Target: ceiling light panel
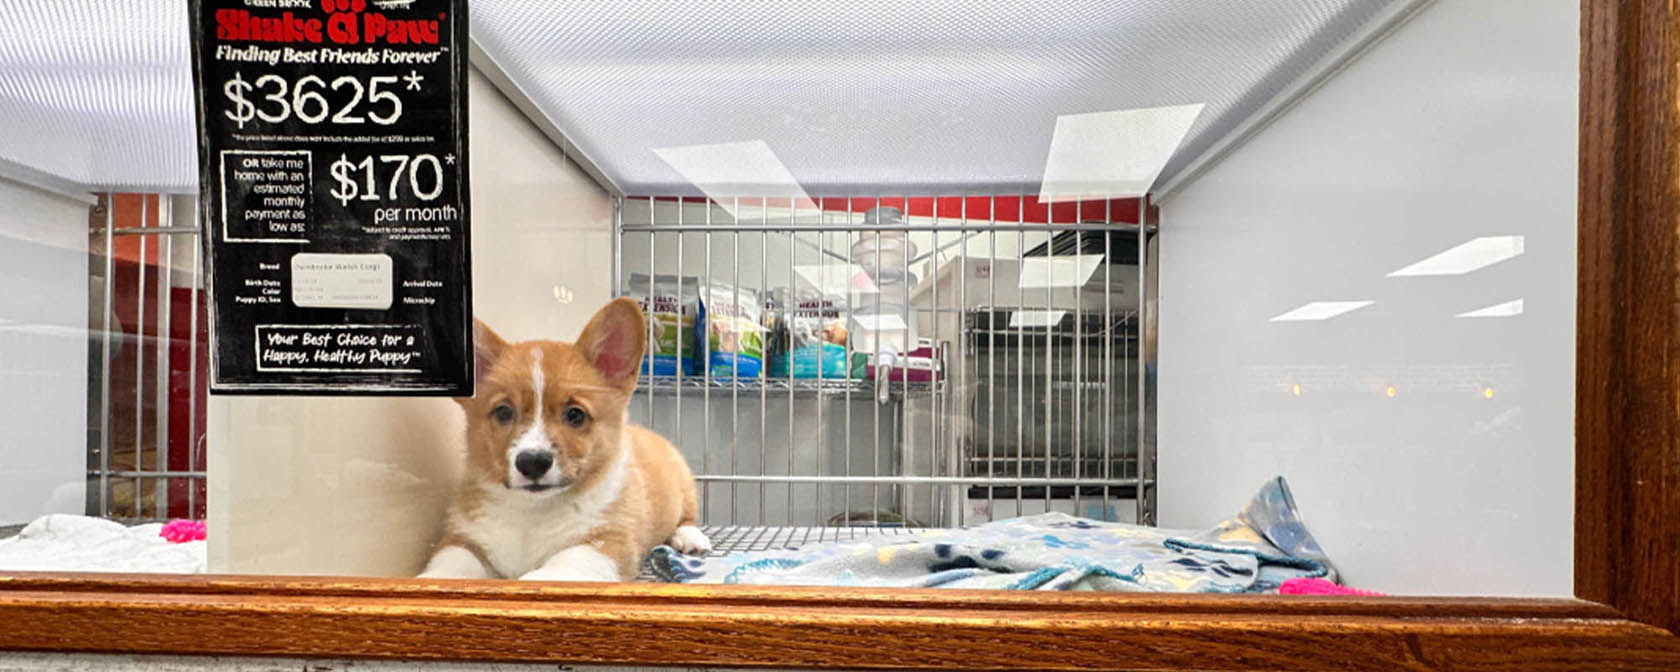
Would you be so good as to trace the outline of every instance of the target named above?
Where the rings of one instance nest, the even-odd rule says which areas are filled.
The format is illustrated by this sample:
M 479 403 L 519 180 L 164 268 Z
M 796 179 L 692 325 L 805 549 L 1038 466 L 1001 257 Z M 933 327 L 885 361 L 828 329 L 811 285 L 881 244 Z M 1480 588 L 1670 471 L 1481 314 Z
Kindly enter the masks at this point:
M 1320 321 L 1335 317 L 1372 305 L 1375 301 L 1365 300 L 1359 301 L 1320 301 L 1310 302 L 1280 315 L 1270 318 L 1269 322 Z
M 1468 311 L 1454 316 L 1460 318 L 1481 318 L 1512 317 L 1521 315 L 1524 311 L 1524 300 L 1520 298 L 1514 300 L 1493 305 L 1484 308 Z
M 1524 254 L 1524 237 L 1512 235 L 1476 238 L 1390 273 L 1390 277 L 1460 275 L 1481 269 Z
M 1201 104 L 1133 110 L 1120 110 L 1058 117 L 1045 167 L 1039 197 L 1040 202 L 1057 202 L 1141 196 L 1147 194 L 1157 176 L 1171 158 L 1202 109 Z

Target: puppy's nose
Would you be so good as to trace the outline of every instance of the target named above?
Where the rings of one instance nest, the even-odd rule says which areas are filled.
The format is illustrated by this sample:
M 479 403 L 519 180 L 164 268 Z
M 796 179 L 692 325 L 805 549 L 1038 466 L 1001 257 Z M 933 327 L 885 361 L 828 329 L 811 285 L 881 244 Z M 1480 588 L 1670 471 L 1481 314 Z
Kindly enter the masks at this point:
M 546 451 L 523 451 L 517 454 L 515 461 L 515 466 L 518 472 L 534 481 L 539 479 L 552 467 L 554 462 L 553 455 Z

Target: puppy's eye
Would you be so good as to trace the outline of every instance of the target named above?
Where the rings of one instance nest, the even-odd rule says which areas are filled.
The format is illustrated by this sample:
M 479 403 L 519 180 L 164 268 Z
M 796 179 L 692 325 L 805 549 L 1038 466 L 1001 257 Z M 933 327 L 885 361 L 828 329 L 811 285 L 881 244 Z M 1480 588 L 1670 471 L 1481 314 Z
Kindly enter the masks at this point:
M 577 405 L 567 407 L 563 415 L 563 418 L 566 424 L 574 428 L 581 428 L 589 421 L 589 414 Z
M 512 423 L 516 415 L 515 411 L 509 404 L 503 403 L 494 407 L 491 412 L 491 417 L 499 423 L 505 425 Z

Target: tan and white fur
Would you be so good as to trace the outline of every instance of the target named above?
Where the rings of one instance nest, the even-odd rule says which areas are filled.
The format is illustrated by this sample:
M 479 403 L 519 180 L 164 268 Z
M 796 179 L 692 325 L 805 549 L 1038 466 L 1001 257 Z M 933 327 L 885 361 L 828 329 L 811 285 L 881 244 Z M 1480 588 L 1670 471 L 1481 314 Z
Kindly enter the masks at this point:
M 622 298 L 610 302 L 593 317 L 575 343 L 544 341 L 507 343 L 484 324 L 474 321 L 476 384 L 474 397 L 456 399 L 467 415 L 467 457 L 464 477 L 446 520 L 444 535 L 420 577 L 491 578 L 566 581 L 618 581 L 634 577 L 645 554 L 662 541 L 685 553 L 706 553 L 711 543 L 696 526 L 697 506 L 694 479 L 681 454 L 660 435 L 627 422 L 628 407 L 646 344 L 645 319 L 635 302 Z

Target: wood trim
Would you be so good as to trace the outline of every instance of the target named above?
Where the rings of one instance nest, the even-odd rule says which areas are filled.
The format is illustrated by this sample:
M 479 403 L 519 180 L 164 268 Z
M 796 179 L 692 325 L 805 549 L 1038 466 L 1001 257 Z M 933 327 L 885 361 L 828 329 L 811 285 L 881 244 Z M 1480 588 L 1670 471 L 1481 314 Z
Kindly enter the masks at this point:
M 1675 178 L 1680 146 L 1680 88 L 1675 69 L 1680 52 L 1680 11 L 1673 3 L 1584 0 L 1582 6 L 1577 329 L 1575 592 L 1578 597 L 1612 605 L 1635 619 L 1676 631 L 1680 626 L 1680 370 L 1677 366 L 1680 294 L 1680 198 Z
M 1270 598 L 1257 596 L 1085 594 L 1017 594 L 996 592 L 635 585 L 589 586 L 289 578 L 14 575 L 0 580 L 0 649 L 543 662 L 639 665 L 834 667 L 853 669 L 1192 669 L 1395 670 L 1399 669 L 1672 670 L 1680 666 L 1680 639 L 1657 628 L 1622 619 L 1608 607 L 1575 600 Z
M 1335 615 L 1458 618 L 1613 619 L 1622 616 L 1609 606 L 1575 599 L 1523 599 L 1468 597 L 1447 601 L 1426 597 L 1391 597 L 1355 600 L 1330 596 L 1297 596 L 1286 599 L 1257 595 L 1187 595 L 1148 593 L 1055 592 L 753 586 L 719 586 L 645 583 L 595 584 L 524 583 L 498 580 L 432 581 L 387 578 L 41 573 L 24 572 L 0 575 L 0 605 L 10 593 L 162 595 L 180 597 L 250 594 L 348 600 L 379 598 L 427 600 L 466 600 L 486 605 L 508 602 L 562 602 L 578 605 L 637 605 L 656 600 L 661 606 L 710 605 L 723 610 L 753 608 L 829 608 L 840 606 L 868 609 L 940 610 L 961 609 L 1030 613 L 1042 616 L 1093 611 L 1160 614 L 1197 613 L 1247 615 L 1277 613 L 1281 605 L 1300 615 Z

